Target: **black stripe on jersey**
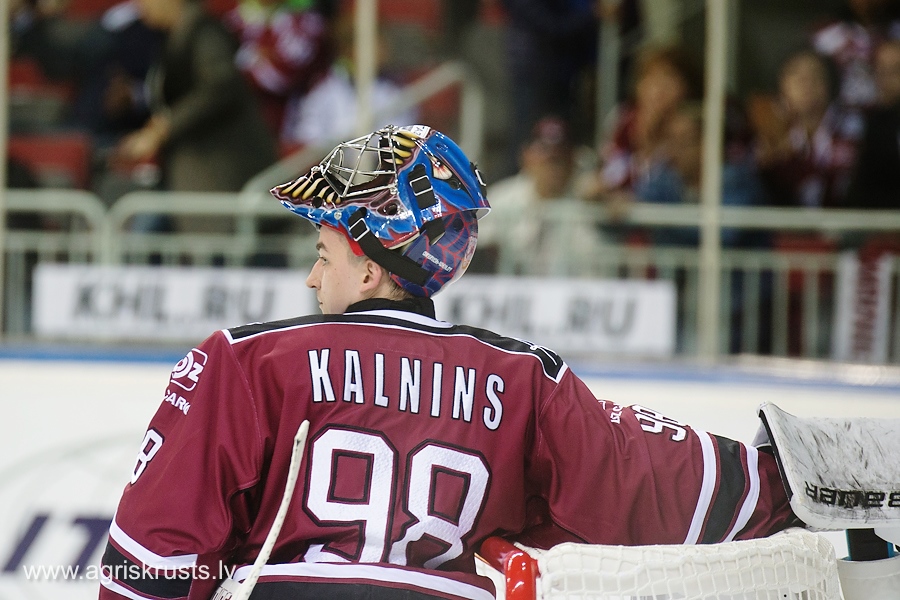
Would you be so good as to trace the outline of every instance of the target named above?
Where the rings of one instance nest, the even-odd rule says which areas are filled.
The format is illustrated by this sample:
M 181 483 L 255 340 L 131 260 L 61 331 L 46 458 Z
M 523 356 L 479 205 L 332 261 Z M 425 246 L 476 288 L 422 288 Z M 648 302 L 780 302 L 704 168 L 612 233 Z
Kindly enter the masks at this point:
M 445 600 L 448 596 L 433 594 L 429 594 L 419 591 L 373 584 L 351 583 L 332 583 L 281 581 L 259 581 L 253 591 L 252 600 L 283 600 L 287 598 L 294 600 Z
M 741 456 L 741 444 L 733 440 L 710 434 L 716 444 L 719 463 L 719 484 L 715 499 L 709 513 L 701 542 L 704 544 L 721 542 L 728 533 L 736 515 L 740 509 L 742 500 L 746 490 L 746 477 L 744 471 L 744 462 Z
M 158 571 L 144 567 L 125 556 L 109 542 L 101 561 L 103 571 L 115 581 L 125 585 L 136 591 L 148 596 L 167 599 L 184 598 L 188 596 L 193 579 L 189 570 L 180 570 Z
M 450 327 L 434 327 L 402 319 L 395 319 L 378 315 L 370 315 L 359 313 L 350 313 L 339 315 L 320 315 L 306 316 L 264 323 L 255 323 L 228 329 L 231 340 L 236 341 L 259 334 L 301 326 L 325 323 L 358 323 L 391 326 L 424 332 L 435 336 L 464 335 L 473 337 L 484 343 L 499 349 L 516 353 L 531 354 L 540 360 L 544 373 L 556 382 L 564 366 L 563 360 L 554 352 L 541 346 L 525 341 L 500 335 L 485 329 L 463 325 L 454 325 Z
M 261 323 L 252 323 L 228 329 L 231 339 L 237 341 L 255 335 L 262 333 L 304 325 L 329 322 L 336 320 L 337 315 L 311 315 Z

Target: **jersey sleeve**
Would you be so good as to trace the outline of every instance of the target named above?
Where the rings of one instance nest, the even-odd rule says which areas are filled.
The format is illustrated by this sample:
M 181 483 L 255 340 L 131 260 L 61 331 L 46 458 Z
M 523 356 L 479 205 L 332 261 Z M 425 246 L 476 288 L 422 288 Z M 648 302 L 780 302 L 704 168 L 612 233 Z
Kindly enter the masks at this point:
M 530 474 L 537 479 L 546 519 L 531 519 L 539 525 L 521 541 L 544 547 L 564 541 L 622 545 L 711 543 L 765 536 L 786 526 L 794 519 L 772 455 L 735 441 L 698 430 L 642 405 L 624 406 L 595 398 L 585 384 L 569 373 L 538 412 L 535 454 Z
M 161 404 L 141 441 L 135 465 L 110 528 L 109 541 L 102 563 L 104 573 L 100 598 L 162 599 L 204 597 L 195 590 L 215 586 L 220 576 L 217 557 L 226 556 L 240 534 L 248 530 L 252 517 L 251 489 L 259 480 L 263 443 L 256 410 L 246 382 L 228 342 L 219 331 L 193 350 L 173 368 Z

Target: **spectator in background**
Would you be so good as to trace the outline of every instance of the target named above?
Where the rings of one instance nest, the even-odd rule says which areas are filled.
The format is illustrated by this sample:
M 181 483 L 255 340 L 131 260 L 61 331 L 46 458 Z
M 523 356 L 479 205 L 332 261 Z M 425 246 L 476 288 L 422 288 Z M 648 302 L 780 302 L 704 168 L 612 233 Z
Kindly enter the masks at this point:
M 357 126 L 357 92 L 353 81 L 354 73 L 355 32 L 351 13 L 346 12 L 338 17 L 335 27 L 335 38 L 337 57 L 326 75 L 307 93 L 293 94 L 286 109 L 281 137 L 282 147 L 301 146 L 315 144 L 332 145 L 338 140 L 353 136 Z M 373 126 L 379 127 L 392 123 L 415 123 L 417 119 L 415 110 L 390 111 L 391 107 L 402 99 L 402 88 L 380 73 L 373 83 L 371 105 L 376 121 Z M 390 52 L 386 38 L 379 36 L 377 50 L 377 64 L 380 69 L 385 63 Z
M 236 59 L 238 68 L 247 78 L 260 99 L 263 112 L 273 134 L 278 135 L 282 128 L 285 107 L 290 95 L 305 95 L 318 80 L 324 77 L 333 59 L 330 25 L 326 16 L 319 11 L 313 0 L 243 0 L 224 16 L 224 22 L 240 41 Z
M 71 0 L 10 0 L 7 6 L 10 23 L 11 56 L 26 56 L 35 60 L 39 65 L 43 74 L 55 81 L 65 81 L 78 79 L 83 72 L 83 65 L 93 63 L 92 56 L 84 54 L 92 49 L 84 41 L 89 34 L 92 24 L 75 21 L 66 17 L 66 12 Z
M 99 19 L 72 18 L 67 15 L 71 0 L 14 0 L 10 6 L 12 48 L 16 58 L 31 58 L 39 67 L 40 73 L 66 92 L 66 109 L 64 118 L 52 123 L 41 123 L 51 129 L 72 128 L 88 131 L 94 138 L 94 146 L 104 150 L 111 145 L 124 133 L 140 127 L 147 116 L 146 106 L 132 100 L 141 94 L 141 86 L 149 68 L 158 58 L 162 36 L 141 23 L 134 1 L 118 2 L 103 12 Z
M 700 200 L 701 181 L 703 161 L 703 110 L 700 102 L 687 102 L 677 109 L 664 126 L 661 160 L 654 162 L 646 176 L 638 180 L 631 202 L 667 204 L 698 204 Z M 764 195 L 751 155 L 730 152 L 726 149 L 722 169 L 721 202 L 723 206 L 753 206 L 763 203 Z M 656 246 L 699 247 L 700 239 L 698 227 L 686 228 L 655 228 L 648 232 L 632 232 L 629 237 L 632 243 L 650 243 Z M 730 352 L 739 351 L 743 334 L 742 321 L 744 317 L 744 279 L 741 271 L 732 271 L 728 279 L 729 293 Z M 767 243 L 757 233 L 723 227 L 721 231 L 721 246 L 728 248 L 759 246 Z M 677 337 L 679 348 L 683 350 L 694 332 L 687 329 L 685 320 L 680 317 Z M 683 294 L 688 283 L 682 271 L 673 276 L 676 285 Z M 764 346 L 768 344 L 768 337 L 764 332 L 761 337 Z
M 860 109 L 840 104 L 837 95 L 837 82 L 830 59 L 805 48 L 790 55 L 780 69 L 777 97 L 757 97 L 748 104 L 757 135 L 757 157 L 768 194 L 768 202 L 779 206 L 817 208 L 832 208 L 846 205 L 862 128 Z M 804 306 L 808 276 L 798 270 L 787 273 L 787 349 L 790 356 L 800 355 L 804 339 Z M 778 252 L 830 253 L 836 251 L 836 242 L 831 235 L 815 232 L 780 231 L 771 235 L 771 245 Z M 830 307 L 832 302 L 830 291 L 835 287 L 829 273 L 818 274 L 819 306 Z M 771 294 L 772 281 L 763 279 L 763 294 Z M 771 318 L 765 311 L 762 319 Z M 809 349 L 823 353 L 825 349 Z
M 900 208 L 900 115 L 900 41 L 893 40 L 881 44 L 876 54 L 875 69 L 879 95 L 879 104 L 866 113 L 863 133 L 847 207 L 856 208 L 893 209 Z
M 147 25 L 164 31 L 166 35 L 164 51 L 149 81 L 152 115 L 145 126 L 123 139 L 119 149 L 120 158 L 140 162 L 160 157 L 164 189 L 184 191 L 238 191 L 254 175 L 276 160 L 275 145 L 262 117 L 257 104 L 234 62 L 235 50 L 234 40 L 221 23 L 206 13 L 200 0 L 139 0 L 141 16 Z
M 523 146 L 529 131 L 542 115 L 557 114 L 570 121 L 575 117 L 579 85 L 596 60 L 598 21 L 600 0 L 502 0 L 509 17 L 506 35 L 507 59 L 510 74 L 512 117 L 509 147 L 517 153 Z M 514 156 L 509 156 L 509 172 L 514 170 Z
M 654 163 L 647 174 L 636 185 L 632 201 L 665 204 L 698 204 L 700 200 L 701 181 L 703 158 L 703 109 L 699 101 L 682 104 L 668 120 L 664 127 L 661 159 Z M 747 157 L 737 160 L 731 160 L 726 157 L 722 169 L 722 204 L 726 206 L 749 206 L 762 204 L 764 194 L 752 161 Z M 651 235 L 653 243 L 665 245 L 696 246 L 700 243 L 697 229 L 673 229 L 656 229 Z M 740 231 L 729 229 L 722 229 L 722 245 L 728 247 L 738 246 L 747 241 Z
M 622 104 L 611 118 L 613 125 L 610 135 L 601 149 L 599 170 L 585 178 L 579 185 L 579 194 L 588 199 L 604 201 L 614 215 L 621 214 L 628 204 L 640 180 L 646 176 L 657 161 L 662 160 L 666 124 L 686 100 L 695 100 L 700 97 L 701 79 L 699 71 L 683 50 L 675 46 L 646 50 L 638 59 L 633 87 L 633 99 Z
M 492 211 L 491 218 L 479 223 L 479 242 L 487 248 L 480 252 L 491 256 L 498 268 L 504 272 L 554 275 L 583 274 L 592 256 L 598 252 L 602 244 L 599 232 L 590 219 L 585 219 L 583 201 L 576 199 L 573 187 L 576 170 L 576 149 L 568 126 L 564 120 L 554 115 L 538 120 L 520 156 L 521 169 L 518 173 L 491 185 L 488 190 Z
M 866 108 L 874 105 L 878 99 L 873 67 L 876 48 L 882 41 L 900 38 L 900 3 L 896 0 L 847 0 L 846 8 L 841 18 L 818 29 L 812 36 L 812 45 L 817 52 L 832 59 L 837 66 L 839 73 L 839 98 L 843 105 L 855 108 Z
M 875 57 L 875 77 L 878 93 L 878 103 L 866 113 L 863 134 L 847 206 L 854 209 L 900 210 L 900 40 L 889 40 L 878 46 Z M 855 248 L 855 267 L 842 272 L 839 280 L 840 292 L 847 301 L 846 318 L 853 320 L 848 348 L 835 344 L 835 351 L 854 360 L 871 360 L 877 353 L 876 330 L 881 324 L 880 318 L 872 318 L 878 305 L 888 306 L 892 296 L 892 277 L 883 277 L 885 263 L 900 255 L 900 239 L 895 232 L 881 232 L 870 231 L 845 234 L 842 240 L 845 246 Z
M 461 58 L 464 38 L 469 29 L 477 22 L 481 8 L 482 0 L 440 0 L 441 16 L 440 20 L 442 28 L 440 45 L 442 49 L 442 54 L 448 57 Z
M 151 67 L 158 62 L 164 39 L 162 32 L 150 27 L 141 19 L 138 5 L 135 0 L 127 0 L 116 4 L 105 11 L 91 33 L 90 40 L 100 49 L 97 63 L 87 72 L 75 103 L 74 112 L 75 121 L 93 133 L 95 145 L 102 149 L 115 145 L 121 137 L 142 127 L 149 117 L 149 107 L 144 84 Z
M 758 96 L 750 99 L 749 112 L 757 137 L 757 159 L 770 203 L 775 205 L 814 208 L 843 206 L 845 202 L 862 128 L 862 119 L 859 111 L 841 106 L 836 100 L 836 84 L 828 59 L 808 48 L 794 53 L 784 62 L 780 72 L 777 96 Z

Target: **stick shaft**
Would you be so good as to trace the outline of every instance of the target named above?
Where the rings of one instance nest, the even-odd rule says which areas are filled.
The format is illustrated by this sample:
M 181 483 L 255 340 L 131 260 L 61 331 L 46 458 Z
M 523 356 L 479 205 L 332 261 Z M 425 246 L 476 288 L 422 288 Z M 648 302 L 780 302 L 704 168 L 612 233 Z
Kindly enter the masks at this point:
M 309 428 L 309 421 L 304 419 L 295 435 L 288 476 L 281 502 L 274 521 L 267 535 L 259 554 L 255 560 L 251 571 L 231 600 L 247 600 L 256 584 L 262 569 L 268 560 L 284 522 L 293 494 L 294 489 L 299 475 L 299 470 L 303 455 Z

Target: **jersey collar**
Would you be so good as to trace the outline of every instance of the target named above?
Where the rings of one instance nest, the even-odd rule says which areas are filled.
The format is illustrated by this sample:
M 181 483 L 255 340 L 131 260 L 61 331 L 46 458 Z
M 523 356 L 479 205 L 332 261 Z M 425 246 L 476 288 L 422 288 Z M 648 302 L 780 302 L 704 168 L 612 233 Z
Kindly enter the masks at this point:
M 375 298 L 363 300 L 350 305 L 347 309 L 345 313 L 351 313 L 375 311 L 399 311 L 423 316 L 431 319 L 435 319 L 435 311 L 433 301 L 428 298 L 414 297 L 402 300 L 391 300 L 383 298 Z

